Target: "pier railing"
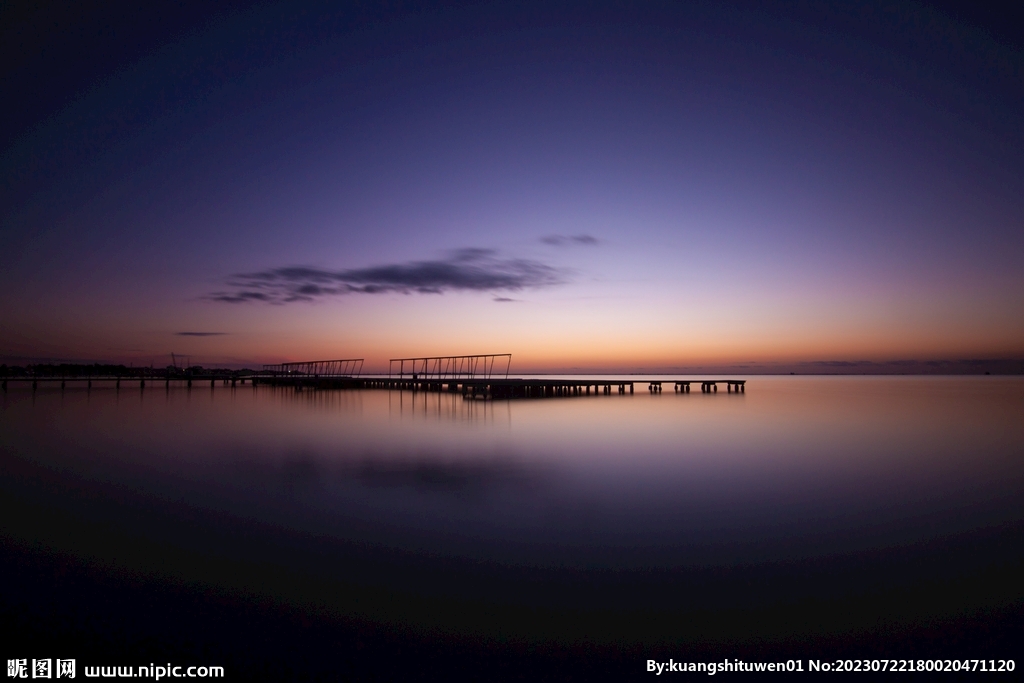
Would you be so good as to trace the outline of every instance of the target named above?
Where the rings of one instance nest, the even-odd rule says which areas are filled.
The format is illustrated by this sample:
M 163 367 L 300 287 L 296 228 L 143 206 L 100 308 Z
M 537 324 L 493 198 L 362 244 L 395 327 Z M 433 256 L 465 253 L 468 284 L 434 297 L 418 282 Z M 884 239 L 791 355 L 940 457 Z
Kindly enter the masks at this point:
M 389 360 L 389 377 L 410 377 L 427 380 L 470 379 L 487 379 L 503 376 L 507 379 L 512 355 L 508 354 L 492 354 L 438 357 L 400 358 Z

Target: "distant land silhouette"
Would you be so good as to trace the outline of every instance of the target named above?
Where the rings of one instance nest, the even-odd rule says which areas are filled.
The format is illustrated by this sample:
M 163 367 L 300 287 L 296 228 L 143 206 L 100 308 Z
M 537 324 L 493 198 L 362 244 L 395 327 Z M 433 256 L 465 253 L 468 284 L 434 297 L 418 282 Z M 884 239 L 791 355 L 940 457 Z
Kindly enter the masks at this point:
M 910 359 L 887 361 L 852 361 L 840 360 L 779 363 L 746 363 L 711 365 L 692 365 L 666 368 L 667 372 L 678 373 L 686 372 L 697 373 L 793 374 L 852 375 L 892 375 L 897 374 L 920 375 L 967 375 L 974 374 L 1015 375 L 1024 374 L 1024 359 L 969 359 L 915 360 Z
M 712 374 L 777 375 L 1018 375 L 1024 374 L 1024 359 L 955 359 L 947 360 L 843 361 L 844 360 L 770 363 L 762 362 L 683 365 L 584 367 L 542 368 L 524 367 L 513 371 L 512 375 L 559 374 L 645 375 Z M 78 362 L 68 362 L 18 357 L 14 358 L 0 358 L 0 377 L 116 375 L 124 377 L 141 376 L 152 370 L 185 370 L 161 363 L 151 365 Z M 251 362 L 246 364 L 232 363 L 214 363 L 206 366 L 196 365 L 189 370 L 219 374 L 256 372 L 262 363 Z M 362 373 L 370 375 L 387 374 L 386 370 L 375 371 L 370 369 Z
M 123 364 L 39 363 L 22 365 L 12 365 L 0 364 L 0 377 L 90 377 L 103 376 L 128 378 L 137 377 L 146 377 L 154 371 L 186 374 L 186 372 L 196 374 L 202 373 L 222 375 L 227 374 L 244 374 L 256 372 L 250 369 L 222 368 L 206 368 L 197 365 L 186 368 L 180 368 L 172 366 L 127 366 Z

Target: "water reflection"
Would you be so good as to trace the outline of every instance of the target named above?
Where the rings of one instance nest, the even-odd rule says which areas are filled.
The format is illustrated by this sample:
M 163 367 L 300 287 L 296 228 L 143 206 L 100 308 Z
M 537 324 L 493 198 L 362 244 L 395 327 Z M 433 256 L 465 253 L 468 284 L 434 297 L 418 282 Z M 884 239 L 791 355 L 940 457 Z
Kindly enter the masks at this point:
M 314 544 L 349 543 L 509 566 L 608 569 L 751 566 L 905 548 L 1024 523 L 1024 380 L 1014 378 L 766 378 L 751 379 L 746 394 L 637 394 L 505 401 L 465 400 L 458 394 L 387 391 L 310 391 L 265 387 L 121 387 L 12 389 L 3 395 L 0 414 L 4 493 L 85 520 L 111 519 L 142 534 L 168 534 L 186 546 L 193 542 L 184 522 L 158 522 L 153 506 L 229 516 L 317 539 Z M 59 543 L 60 533 L 41 519 L 11 522 L 8 533 Z
M 403 391 L 392 390 L 388 392 L 389 415 L 398 419 L 433 419 L 455 423 L 471 421 L 495 424 L 497 420 L 510 427 L 512 416 L 512 408 L 509 401 L 493 401 L 464 398 L 458 393 L 445 392 Z

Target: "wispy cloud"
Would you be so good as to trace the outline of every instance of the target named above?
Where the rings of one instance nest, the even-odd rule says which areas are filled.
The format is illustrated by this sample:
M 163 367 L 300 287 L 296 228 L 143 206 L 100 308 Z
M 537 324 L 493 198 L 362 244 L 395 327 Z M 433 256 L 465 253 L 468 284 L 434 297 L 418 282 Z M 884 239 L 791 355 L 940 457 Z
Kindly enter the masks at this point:
M 205 337 L 222 336 L 229 333 L 223 332 L 214 332 L 192 331 L 184 331 L 182 332 L 176 332 L 174 336 L 199 337 Z
M 588 234 L 570 235 L 564 235 L 554 234 L 540 238 L 541 242 L 548 245 L 561 247 L 568 246 L 597 246 L 600 242 L 598 239 Z
M 566 272 L 535 260 L 499 258 L 493 249 L 460 249 L 439 260 L 410 262 L 336 271 L 306 266 L 290 266 L 234 275 L 227 280 L 227 290 L 210 293 L 207 299 L 228 303 L 242 303 L 254 301 L 281 303 L 312 301 L 325 297 L 348 294 L 410 293 L 441 294 L 450 291 L 508 291 L 551 286 L 566 282 Z

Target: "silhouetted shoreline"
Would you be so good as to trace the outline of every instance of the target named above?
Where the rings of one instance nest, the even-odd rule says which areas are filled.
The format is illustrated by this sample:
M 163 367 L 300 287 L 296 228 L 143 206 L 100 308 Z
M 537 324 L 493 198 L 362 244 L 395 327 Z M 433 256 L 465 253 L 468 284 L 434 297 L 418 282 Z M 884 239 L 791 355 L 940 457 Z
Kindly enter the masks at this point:
M 608 369 L 582 368 L 570 368 L 562 370 L 534 369 L 517 370 L 517 374 L 527 376 L 550 375 L 603 375 L 616 374 L 636 376 L 687 374 L 802 375 L 1019 375 L 1024 374 L 1024 359 L 962 359 L 958 360 L 907 360 L 883 362 L 865 361 L 818 361 L 805 363 L 694 365 L 637 369 L 625 366 Z M 220 375 L 248 376 L 259 371 L 243 365 L 207 367 L 141 366 L 107 363 L 80 363 L 28 362 L 22 361 L 18 364 L 0 364 L 0 377 L 76 377 L 99 376 L 146 377 L 155 371 L 185 373 L 189 371 Z

